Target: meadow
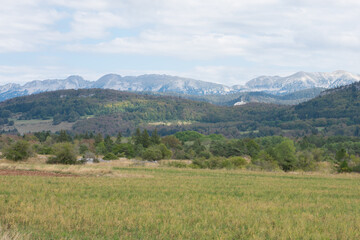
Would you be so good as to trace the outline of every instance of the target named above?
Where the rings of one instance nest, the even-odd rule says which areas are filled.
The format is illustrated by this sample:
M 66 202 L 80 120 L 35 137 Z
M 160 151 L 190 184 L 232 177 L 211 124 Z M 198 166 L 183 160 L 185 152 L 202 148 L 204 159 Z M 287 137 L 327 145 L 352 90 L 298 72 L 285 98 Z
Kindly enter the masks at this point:
M 141 166 L 114 164 L 102 164 L 78 166 L 0 163 L 0 169 L 31 173 L 45 172 L 54 174 L 0 175 L 0 240 L 4 236 L 14 234 L 20 239 L 178 239 L 360 239 L 360 177 L 356 174 L 322 174 L 253 172 L 241 170 L 210 170 L 180 169 L 157 166 Z

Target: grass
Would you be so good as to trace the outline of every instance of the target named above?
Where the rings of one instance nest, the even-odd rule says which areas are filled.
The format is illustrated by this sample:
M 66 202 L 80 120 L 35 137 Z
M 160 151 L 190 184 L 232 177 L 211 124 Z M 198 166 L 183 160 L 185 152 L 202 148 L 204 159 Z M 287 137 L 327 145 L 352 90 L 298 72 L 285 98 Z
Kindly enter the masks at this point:
M 295 174 L 216 170 L 201 170 L 149 167 L 131 167 L 119 164 L 76 167 L 17 164 L 17 169 L 42 169 L 48 171 L 69 171 L 76 174 L 82 172 L 78 177 L 0 176 L 0 225 L 13 227 L 19 234 L 30 235 L 32 239 L 360 239 L 360 178 L 356 175 Z M 2 164 L 2 168 L 11 166 Z M 104 174 L 98 174 L 106 170 Z
M 57 125 L 53 125 L 52 123 L 52 119 L 47 120 L 33 119 L 31 120 L 15 120 L 14 122 L 14 126 L 10 127 L 7 128 L 10 129 L 15 127 L 21 135 L 22 134 L 32 132 L 50 131 L 54 132 L 62 130 L 70 130 L 75 123 L 75 122 L 71 123 L 67 122 L 61 122 L 61 123 Z

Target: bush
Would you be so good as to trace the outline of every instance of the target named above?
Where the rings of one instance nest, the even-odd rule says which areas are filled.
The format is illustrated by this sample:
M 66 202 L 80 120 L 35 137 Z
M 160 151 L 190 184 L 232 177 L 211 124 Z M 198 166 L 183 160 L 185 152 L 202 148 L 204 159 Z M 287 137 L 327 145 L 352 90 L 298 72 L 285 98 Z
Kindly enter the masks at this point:
M 143 150 L 142 157 L 143 159 L 148 160 L 154 161 L 163 159 L 167 159 L 171 158 L 172 154 L 172 151 L 167 148 L 164 144 L 159 144 L 161 145 L 155 145 Z
M 118 155 L 117 157 L 114 153 L 110 152 L 111 153 L 107 153 L 103 158 L 105 160 L 117 160 L 118 159 Z
M 158 144 L 158 147 L 162 154 L 162 159 L 167 159 L 171 158 L 172 154 L 172 151 L 167 148 L 164 144 L 160 144 L 159 146 Z
M 82 154 L 86 153 L 89 149 L 87 145 L 85 144 L 81 144 L 79 147 L 79 153 Z
M 160 149 L 154 146 L 146 149 L 145 150 L 142 155 L 142 157 L 144 160 L 148 160 L 153 161 L 159 160 L 163 158 L 163 155 Z
M 41 144 L 37 144 L 33 145 L 33 147 L 36 153 L 41 154 L 45 154 L 47 155 L 52 153 L 52 149 L 51 146 L 49 146 Z
M 48 159 L 47 163 L 52 164 L 74 164 L 78 163 L 76 159 L 76 155 L 73 144 L 69 143 L 59 143 L 54 145 L 54 154 L 55 156 Z
M 85 152 L 82 159 L 81 160 L 82 163 L 85 163 L 89 161 L 87 160 L 91 161 L 92 158 L 93 163 L 99 163 L 99 160 L 93 152 L 88 151 L 86 152 Z
M 244 158 L 240 157 L 232 157 L 228 158 L 228 159 L 232 165 L 236 168 L 241 168 L 245 166 L 246 164 L 247 166 L 247 162 Z
M 129 143 L 124 143 L 120 144 L 115 144 L 113 148 L 113 152 L 120 157 L 126 156 L 127 158 L 131 158 L 135 157 L 135 150 L 133 145 Z
M 252 170 L 257 170 L 274 171 L 278 171 L 281 169 L 276 161 L 266 161 L 261 159 L 257 159 L 251 162 L 253 163 L 249 165 L 248 164 L 247 169 Z
M 297 163 L 296 164 L 296 168 L 299 169 L 306 171 L 313 171 L 317 170 L 317 165 L 315 161 L 311 152 L 300 152 L 297 157 L 298 159 Z
M 10 160 L 16 161 L 20 161 L 28 159 L 32 154 L 31 147 L 30 149 L 30 145 L 27 141 L 21 140 L 20 140 L 16 142 L 4 149 L 3 153 L 4 157 Z
M 187 168 L 188 166 L 189 165 L 185 163 L 180 161 L 171 161 L 167 163 L 166 162 L 166 166 L 180 168 Z
M 275 171 L 280 170 L 280 168 L 278 162 L 274 160 L 274 158 L 269 154 L 265 151 L 260 151 L 256 158 L 254 159 L 252 159 L 252 164 L 247 167 L 249 169 L 254 170 L 258 170 Z
M 245 159 L 241 157 L 232 157 L 228 158 L 220 157 L 210 157 L 209 159 L 201 158 L 195 159 L 192 164 L 192 167 L 197 168 L 222 169 L 220 168 L 233 169 L 237 169 L 242 167 L 246 165 L 247 163 Z
M 352 171 L 348 165 L 348 164 L 347 160 L 343 160 L 340 164 L 338 170 L 339 173 L 350 172 Z

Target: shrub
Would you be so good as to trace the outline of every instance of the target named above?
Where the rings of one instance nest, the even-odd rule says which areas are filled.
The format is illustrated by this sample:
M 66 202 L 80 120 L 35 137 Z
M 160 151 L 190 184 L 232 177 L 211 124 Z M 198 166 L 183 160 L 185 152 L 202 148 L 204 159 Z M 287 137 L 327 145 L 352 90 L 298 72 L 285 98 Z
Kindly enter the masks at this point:
M 223 168 L 230 169 L 235 169 L 240 168 L 246 165 L 246 160 L 240 157 L 233 157 L 229 158 L 219 157 L 215 157 L 213 156 L 208 159 L 202 158 L 195 159 L 192 164 L 194 167 L 199 168 L 219 169 Z
M 114 153 L 110 152 L 111 153 L 107 153 L 103 158 L 105 160 L 117 160 L 118 158 Z
M 86 152 L 85 152 L 82 159 L 81 158 L 81 162 L 85 163 L 86 162 L 89 160 L 91 161 L 92 158 L 93 163 L 99 163 L 99 160 L 93 152 L 88 151 Z
M 120 144 L 115 144 L 113 148 L 113 152 L 120 157 L 126 156 L 127 158 L 131 158 L 135 157 L 135 150 L 133 145 L 129 143 L 124 143 Z
M 232 165 L 236 168 L 241 168 L 245 166 L 246 164 L 247 166 L 247 162 L 244 158 L 240 157 L 232 157 L 228 158 L 228 159 Z
M 281 169 L 276 161 L 266 161 L 261 159 L 257 159 L 251 162 L 253 163 L 249 165 L 246 168 L 250 170 L 257 170 L 274 171 L 278 171 Z
M 96 153 L 99 154 L 105 154 L 107 153 L 107 149 L 104 142 L 100 142 L 96 147 Z
M 158 147 L 162 154 L 162 159 L 167 159 L 171 158 L 172 154 L 172 151 L 167 148 L 164 144 L 160 144 L 159 146 L 158 144 Z
M 31 147 L 30 149 L 30 144 L 26 141 L 22 140 L 18 140 L 20 141 L 15 142 L 6 148 L 4 149 L 3 154 L 7 159 L 15 161 L 20 161 L 28 159 L 32 154 Z
M 52 153 L 52 149 L 51 146 L 49 146 L 41 144 L 36 144 L 34 145 L 33 146 L 33 147 L 36 153 L 41 154 L 50 154 Z
M 159 160 L 163 158 L 163 155 L 160 149 L 154 146 L 154 147 L 147 148 L 144 152 L 143 151 L 142 158 L 145 160 L 149 160 L 154 161 Z
M 82 154 L 83 154 L 89 150 L 88 146 L 85 144 L 81 144 L 79 147 L 79 153 Z
M 54 164 L 77 164 L 76 155 L 73 144 L 69 143 L 59 143 L 54 145 L 54 157 L 50 157 L 47 162 L 47 163 Z
M 350 172 L 352 171 L 348 165 L 348 164 L 347 160 L 343 160 L 340 164 L 338 170 L 339 173 Z
M 185 163 L 180 161 L 171 161 L 167 163 L 166 162 L 166 166 L 180 168 L 187 168 L 188 166 L 189 165 Z
M 274 159 L 270 154 L 265 151 L 260 151 L 256 158 L 254 159 L 252 159 L 252 165 L 248 165 L 247 168 L 253 170 L 261 170 L 272 171 L 276 171 L 280 169 L 278 162 L 274 160 Z

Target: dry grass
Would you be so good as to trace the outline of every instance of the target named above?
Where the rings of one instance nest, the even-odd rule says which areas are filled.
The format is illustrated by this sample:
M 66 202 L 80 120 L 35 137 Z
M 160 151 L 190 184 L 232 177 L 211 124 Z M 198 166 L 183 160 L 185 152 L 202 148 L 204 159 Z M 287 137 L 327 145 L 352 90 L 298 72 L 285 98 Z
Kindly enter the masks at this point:
M 62 130 L 71 130 L 73 125 L 75 124 L 75 122 L 71 123 L 67 122 L 61 122 L 61 123 L 57 125 L 53 125 L 51 120 L 15 120 L 14 125 L 15 126 L 8 127 L 4 127 L 3 130 L 11 130 L 15 128 L 17 129 L 20 134 L 28 133 L 30 132 L 34 132 L 49 131 L 54 132 Z
M 360 176 L 356 174 L 346 174 L 306 173 L 302 172 L 284 173 L 251 172 L 245 171 L 179 169 L 159 167 L 133 167 L 133 161 L 124 159 L 107 163 L 78 166 L 50 165 L 29 163 L 15 164 L 1 161 L 0 168 L 29 169 L 71 173 L 86 177 L 67 178 L 32 176 L 0 176 L 0 225 L 6 226 L 10 225 L 35 239 L 360 239 L 360 190 Z
M 18 177 L 16 183 L 11 184 L 11 178 L 1 182 L 2 191 L 10 191 L 5 186 L 13 186 L 12 194 L 8 195 L 8 202 L 0 208 L 0 213 L 5 221 L 23 226 L 30 231 L 36 232 L 35 237 L 57 239 L 62 237 L 74 239 L 113 238 L 120 237 L 136 239 L 187 239 L 191 238 L 202 239 L 214 238 L 227 239 L 277 239 L 298 238 L 311 239 L 356 239 L 360 236 L 357 227 L 360 223 L 358 216 L 359 193 L 354 192 L 354 185 L 348 181 L 354 181 L 356 187 L 360 178 L 349 179 L 346 175 L 336 178 L 324 178 L 320 176 L 308 176 L 297 174 L 254 174 L 223 171 L 160 169 L 118 168 L 119 174 L 153 174 L 153 179 L 133 178 L 115 181 L 110 178 L 87 178 L 65 179 Z
M 10 229 L 5 230 L 5 229 L 0 226 L 0 240 L 25 240 L 30 239 L 28 235 L 25 235 L 18 232 L 14 230 Z
M 45 163 L 48 156 L 43 155 L 39 155 L 39 156 L 31 158 L 26 161 L 22 162 L 15 162 L 4 159 L 0 159 L 0 169 L 17 170 L 37 171 L 58 173 L 71 174 L 78 176 L 91 176 L 126 177 L 135 177 L 150 178 L 154 176 L 147 174 L 118 174 L 120 173 L 113 169 L 132 166 L 139 167 L 139 166 L 146 167 L 156 167 L 160 164 L 151 162 L 131 160 L 124 158 L 108 162 L 104 162 L 95 164 L 75 165 L 60 165 L 62 164 L 54 165 Z

